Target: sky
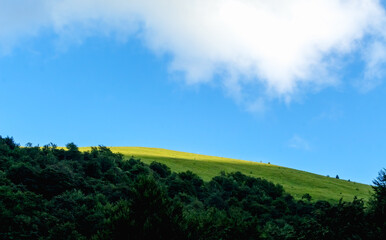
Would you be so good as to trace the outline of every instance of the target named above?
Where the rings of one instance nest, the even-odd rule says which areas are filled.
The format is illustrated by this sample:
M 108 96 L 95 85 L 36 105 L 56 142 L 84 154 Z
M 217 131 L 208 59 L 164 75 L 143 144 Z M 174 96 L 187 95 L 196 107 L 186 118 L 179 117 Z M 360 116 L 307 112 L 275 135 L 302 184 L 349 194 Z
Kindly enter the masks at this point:
M 41 146 L 51 142 L 61 146 L 72 141 L 79 146 L 133 146 L 156 147 L 202 154 L 265 162 L 315 173 L 370 184 L 386 163 L 386 10 L 384 1 L 370 0 L 290 0 L 285 2 L 276 0 L 19 0 L 0 0 L 0 136 L 12 136 L 21 146 L 29 142 Z

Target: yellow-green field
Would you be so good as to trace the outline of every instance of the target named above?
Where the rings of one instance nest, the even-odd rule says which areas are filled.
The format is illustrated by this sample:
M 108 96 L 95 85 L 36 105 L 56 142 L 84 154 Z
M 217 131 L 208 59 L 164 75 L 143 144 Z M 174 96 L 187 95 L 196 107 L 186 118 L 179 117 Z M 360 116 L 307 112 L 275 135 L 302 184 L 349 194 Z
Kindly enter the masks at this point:
M 318 200 L 337 201 L 341 198 L 347 201 L 351 201 L 354 196 L 367 200 L 371 194 L 372 188 L 368 185 L 336 179 L 307 172 L 269 164 L 233 159 L 195 154 L 156 148 L 136 147 L 109 147 L 112 151 L 122 153 L 127 158 L 132 157 L 139 158 L 144 162 L 149 164 L 153 161 L 164 163 L 176 172 L 180 172 L 189 170 L 197 174 L 206 181 L 217 175 L 222 171 L 229 172 L 239 171 L 247 175 L 263 178 L 282 185 L 284 189 L 295 197 L 299 199 L 303 194 L 308 193 L 312 196 L 313 200 Z M 86 151 L 91 149 L 85 147 L 79 150 Z

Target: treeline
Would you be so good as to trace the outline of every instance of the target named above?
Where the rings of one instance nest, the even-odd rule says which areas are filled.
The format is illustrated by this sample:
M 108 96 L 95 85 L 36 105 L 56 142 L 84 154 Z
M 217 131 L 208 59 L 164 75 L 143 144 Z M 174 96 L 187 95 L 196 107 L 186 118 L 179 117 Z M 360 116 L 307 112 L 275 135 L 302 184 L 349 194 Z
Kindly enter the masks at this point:
M 355 198 L 350 202 L 331 203 L 324 201 L 311 201 L 311 196 L 305 194 L 303 200 L 296 200 L 281 187 L 263 179 L 250 177 L 238 172 L 221 174 L 207 183 L 190 171 L 179 173 L 172 172 L 166 165 L 155 162 L 147 165 L 136 159 L 124 160 L 122 155 L 113 153 L 106 147 L 93 148 L 88 152 L 80 152 L 74 143 L 67 144 L 67 149 L 61 149 L 52 144 L 42 147 L 34 147 L 30 144 L 26 147 L 20 147 L 10 138 L 0 138 L 0 239 L 177 239 L 343 239 L 386 239 L 386 173 L 382 170 L 375 182 L 373 199 L 367 205 L 360 199 Z

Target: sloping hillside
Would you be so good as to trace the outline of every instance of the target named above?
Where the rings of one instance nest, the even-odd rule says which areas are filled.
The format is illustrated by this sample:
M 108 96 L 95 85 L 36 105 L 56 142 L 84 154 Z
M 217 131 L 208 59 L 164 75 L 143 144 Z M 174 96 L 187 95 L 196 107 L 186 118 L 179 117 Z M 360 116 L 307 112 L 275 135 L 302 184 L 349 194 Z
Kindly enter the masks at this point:
M 363 184 L 341 180 L 294 169 L 269 164 L 226 158 L 202 155 L 157 148 L 135 147 L 110 147 L 112 151 L 122 153 L 127 158 L 133 157 L 139 158 L 146 163 L 150 163 L 154 160 L 168 165 L 173 171 L 180 172 L 189 170 L 197 174 L 207 181 L 218 174 L 222 171 L 229 172 L 239 171 L 245 174 L 256 177 L 260 177 L 281 185 L 296 198 L 301 198 L 303 194 L 308 193 L 312 196 L 313 200 L 318 200 L 337 201 L 341 198 L 347 201 L 351 201 L 354 196 L 367 200 L 372 190 L 371 186 Z M 91 148 L 79 148 L 82 150 L 88 150 Z

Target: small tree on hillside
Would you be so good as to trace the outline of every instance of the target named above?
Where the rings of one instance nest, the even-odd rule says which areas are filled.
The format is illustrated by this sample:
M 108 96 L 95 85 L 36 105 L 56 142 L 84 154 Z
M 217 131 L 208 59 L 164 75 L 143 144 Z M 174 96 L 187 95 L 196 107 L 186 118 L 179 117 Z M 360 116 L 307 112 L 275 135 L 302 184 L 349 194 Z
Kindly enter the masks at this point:
M 303 195 L 302 198 L 303 199 L 308 200 L 306 201 L 311 201 L 312 199 L 311 195 L 307 193 Z
M 339 179 L 339 175 L 336 175 L 336 179 Z

